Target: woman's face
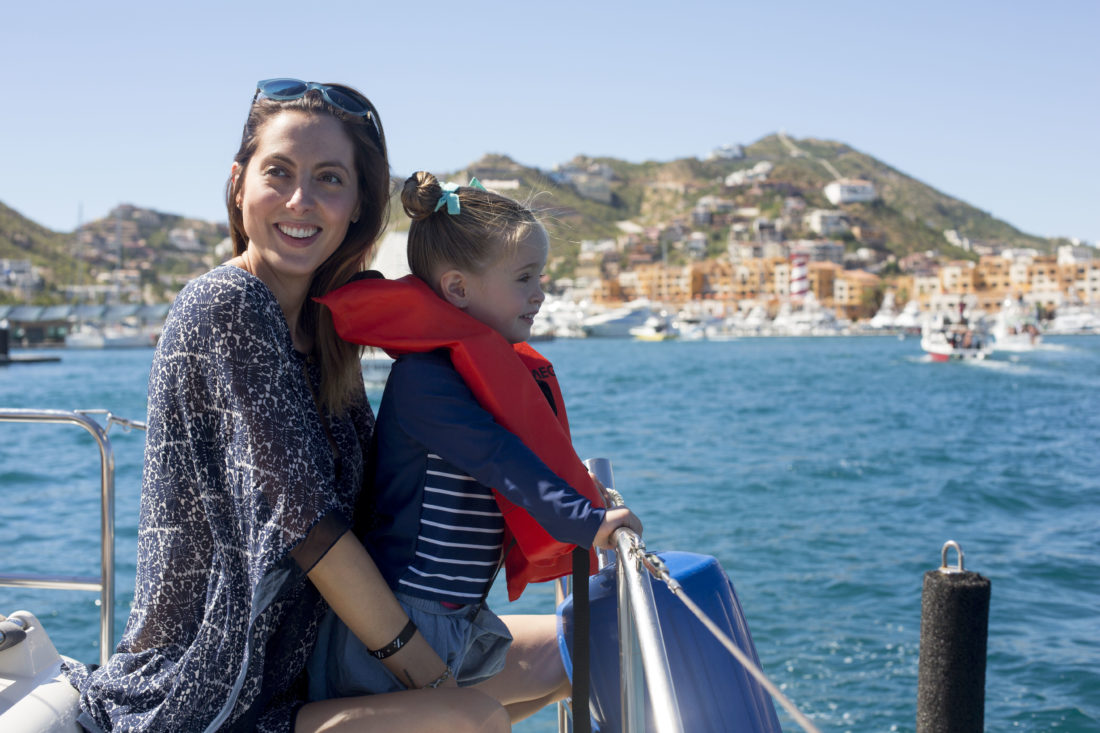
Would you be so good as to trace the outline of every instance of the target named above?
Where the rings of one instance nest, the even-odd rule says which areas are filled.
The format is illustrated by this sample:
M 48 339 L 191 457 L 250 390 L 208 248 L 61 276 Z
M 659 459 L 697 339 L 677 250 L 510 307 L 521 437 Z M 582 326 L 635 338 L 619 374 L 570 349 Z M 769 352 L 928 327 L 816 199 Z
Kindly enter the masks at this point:
M 242 210 L 244 230 L 249 242 L 245 255 L 256 274 L 270 286 L 284 287 L 308 285 L 317 269 L 342 243 L 351 220 L 358 217 L 357 205 L 359 198 L 353 143 L 338 120 L 328 115 L 312 114 L 298 110 L 286 110 L 269 119 L 258 132 L 256 150 L 243 173 L 244 179 L 236 201 Z M 242 173 L 234 168 L 234 176 Z

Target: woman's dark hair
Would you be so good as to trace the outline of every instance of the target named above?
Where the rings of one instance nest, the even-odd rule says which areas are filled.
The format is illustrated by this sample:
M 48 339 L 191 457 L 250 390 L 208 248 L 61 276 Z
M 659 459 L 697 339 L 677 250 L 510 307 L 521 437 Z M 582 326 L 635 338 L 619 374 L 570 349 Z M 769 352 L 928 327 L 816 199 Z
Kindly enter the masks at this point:
M 297 110 L 311 114 L 326 114 L 338 120 L 352 142 L 358 189 L 358 220 L 350 223 L 344 239 L 335 252 L 315 271 L 301 314 L 300 327 L 314 334 L 313 355 L 321 367 L 321 402 L 334 413 L 342 413 L 349 403 L 358 385 L 360 347 L 343 340 L 336 333 L 330 312 L 312 300 L 348 282 L 350 278 L 364 267 L 388 221 L 391 179 L 383 129 L 376 115 L 377 141 L 370 120 L 346 112 L 327 103 L 318 90 L 311 90 L 302 97 L 288 101 L 276 101 L 261 96 L 252 103 L 244 128 L 240 147 L 234 159 L 240 173 L 227 184 L 226 202 L 235 256 L 242 254 L 248 246 L 241 208 L 237 204 L 248 165 L 257 148 L 260 131 L 268 121 L 283 111 Z

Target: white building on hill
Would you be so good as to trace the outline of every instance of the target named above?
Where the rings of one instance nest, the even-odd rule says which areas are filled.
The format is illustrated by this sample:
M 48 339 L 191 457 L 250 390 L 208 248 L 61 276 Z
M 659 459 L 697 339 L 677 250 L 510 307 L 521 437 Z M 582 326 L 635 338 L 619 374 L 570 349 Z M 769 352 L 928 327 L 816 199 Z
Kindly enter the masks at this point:
M 842 179 L 832 181 L 824 187 L 824 194 L 833 205 L 838 205 L 848 203 L 868 202 L 874 200 L 876 195 L 874 186 L 870 181 L 859 179 Z
M 726 187 L 732 187 L 745 185 L 766 180 L 768 174 L 772 171 L 774 167 L 772 163 L 768 161 L 760 161 L 751 168 L 734 171 L 727 176 L 724 182 Z
M 824 236 L 834 236 L 846 233 L 850 229 L 846 216 L 840 211 L 836 210 L 814 209 L 804 217 L 804 223 L 811 231 Z

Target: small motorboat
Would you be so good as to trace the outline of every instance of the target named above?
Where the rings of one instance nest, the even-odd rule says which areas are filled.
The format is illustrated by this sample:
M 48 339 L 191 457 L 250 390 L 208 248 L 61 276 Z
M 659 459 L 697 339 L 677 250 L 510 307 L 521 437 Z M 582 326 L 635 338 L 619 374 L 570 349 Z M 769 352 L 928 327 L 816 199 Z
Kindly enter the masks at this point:
M 921 345 L 922 350 L 929 354 L 932 361 L 941 362 L 956 360 L 983 360 L 993 351 L 992 340 L 987 332 L 978 324 L 961 317 L 958 321 L 949 321 L 941 316 L 934 319 L 922 328 Z

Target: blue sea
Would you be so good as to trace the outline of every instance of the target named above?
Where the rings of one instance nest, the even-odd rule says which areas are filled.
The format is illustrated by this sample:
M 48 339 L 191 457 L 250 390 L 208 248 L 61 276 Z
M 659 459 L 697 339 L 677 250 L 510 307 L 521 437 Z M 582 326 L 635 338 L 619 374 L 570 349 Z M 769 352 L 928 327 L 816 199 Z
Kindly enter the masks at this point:
M 930 363 L 913 340 L 867 337 L 646 343 L 616 340 L 553 341 L 537 345 L 557 366 L 579 455 L 611 459 L 618 487 L 646 524 L 646 544 L 653 550 L 688 550 L 716 556 L 733 581 L 765 671 L 822 731 L 915 731 L 922 582 L 924 573 L 939 566 L 943 542 L 953 539 L 963 547 L 966 567 L 991 580 L 985 720 L 987 730 L 1100 732 L 1100 337 L 1049 338 L 1040 350 L 973 363 Z M 93 442 L 79 427 L 0 424 L 0 540 L 6 568 L 23 571 L 95 574 L 98 568 L 98 456 Z M 57 351 L 60 363 L 0 367 L 0 407 L 105 408 L 125 417 L 143 419 L 151 350 Z M 91 662 L 97 659 L 94 594 L 0 589 L 0 612 L 35 609 L 62 652 Z M 118 635 L 123 627 L 132 591 L 143 433 L 111 430 L 117 461 Z M 493 590 L 497 613 L 552 611 L 552 589 L 540 585 L 511 607 Z M 547 711 L 515 727 L 517 731 L 554 731 L 553 711 Z M 799 729 L 781 709 L 784 731 Z

